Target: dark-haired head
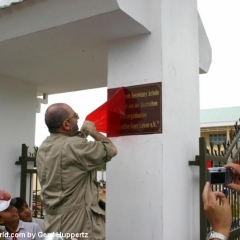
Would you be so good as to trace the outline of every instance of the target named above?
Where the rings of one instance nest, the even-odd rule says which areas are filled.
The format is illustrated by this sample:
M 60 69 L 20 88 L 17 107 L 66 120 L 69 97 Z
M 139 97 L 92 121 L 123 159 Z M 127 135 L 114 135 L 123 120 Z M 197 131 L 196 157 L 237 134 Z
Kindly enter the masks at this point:
M 45 122 L 49 130 L 49 132 L 58 132 L 58 130 L 61 126 L 64 120 L 68 118 L 70 115 L 70 114 L 67 109 L 66 104 L 62 103 L 57 103 L 48 107 L 45 114 Z
M 18 209 L 18 210 L 22 208 L 24 205 L 25 204 L 27 204 L 26 200 L 23 199 L 19 197 L 14 198 L 16 199 L 16 200 L 15 204 L 11 204 Z
M 20 197 L 17 197 L 15 198 L 16 200 L 15 204 L 12 205 L 17 209 L 20 220 L 24 221 L 25 222 L 32 222 L 32 214 L 31 210 L 28 205 L 28 204 L 25 199 L 24 199 Z
M 48 107 L 45 114 L 45 122 L 48 128 L 50 133 L 62 133 L 71 135 L 78 131 L 78 126 L 77 122 L 79 118 L 78 114 L 75 112 L 73 110 L 70 106 L 64 103 L 57 103 Z

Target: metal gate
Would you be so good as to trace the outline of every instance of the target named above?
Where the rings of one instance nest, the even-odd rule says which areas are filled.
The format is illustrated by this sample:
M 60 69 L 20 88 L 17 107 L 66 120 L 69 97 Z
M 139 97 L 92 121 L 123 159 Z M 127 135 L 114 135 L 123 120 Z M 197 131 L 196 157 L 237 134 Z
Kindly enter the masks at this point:
M 22 166 L 21 167 L 21 171 L 20 192 L 20 197 L 26 200 L 26 201 L 32 209 L 33 213 L 33 217 L 38 218 L 44 218 L 44 210 L 41 202 L 40 195 L 40 186 L 38 181 L 36 165 L 36 158 L 37 148 L 34 148 L 34 152 L 33 153 L 29 153 L 28 151 L 28 147 L 24 144 L 22 144 L 22 154 L 19 158 L 19 160 L 14 164 Z
M 227 163 L 234 162 L 239 164 L 240 156 L 240 126 L 236 123 L 234 126 L 234 131 L 231 132 L 230 136 L 230 140 L 228 143 L 218 144 L 215 149 L 213 145 L 210 145 L 210 149 L 207 149 L 206 146 L 205 139 L 202 137 L 199 138 L 199 155 L 195 157 L 195 161 L 189 161 L 189 165 L 194 165 L 199 166 L 200 186 L 199 185 L 200 195 L 200 238 L 201 240 L 205 239 L 208 232 L 211 231 L 211 227 L 205 215 L 203 206 L 202 195 L 203 189 L 207 180 L 206 175 L 207 162 L 212 162 L 218 163 L 219 166 L 225 165 Z M 228 199 L 232 209 L 232 213 L 233 217 L 230 235 L 228 239 L 231 240 L 240 240 L 240 201 L 239 194 L 235 191 L 230 189 L 224 188 L 223 184 L 213 185 L 212 189 L 224 192 Z

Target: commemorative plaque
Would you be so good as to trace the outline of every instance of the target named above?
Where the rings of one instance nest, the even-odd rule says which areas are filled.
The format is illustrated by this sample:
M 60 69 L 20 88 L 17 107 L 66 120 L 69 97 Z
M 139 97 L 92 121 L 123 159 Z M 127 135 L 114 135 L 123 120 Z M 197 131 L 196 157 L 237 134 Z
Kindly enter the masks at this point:
M 148 84 L 126 87 L 124 87 L 125 103 L 125 115 L 122 116 L 120 122 L 120 136 L 129 135 L 162 133 L 162 88 L 161 81 L 157 83 Z M 113 89 L 108 89 L 108 99 L 112 97 L 119 89 L 118 87 Z

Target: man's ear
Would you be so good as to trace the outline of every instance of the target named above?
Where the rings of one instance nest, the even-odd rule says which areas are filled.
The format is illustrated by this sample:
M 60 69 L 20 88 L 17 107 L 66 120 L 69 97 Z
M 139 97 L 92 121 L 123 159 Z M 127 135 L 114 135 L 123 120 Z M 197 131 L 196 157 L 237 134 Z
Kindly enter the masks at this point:
M 63 130 L 67 131 L 71 130 L 71 126 L 69 121 L 64 121 L 62 124 L 62 126 Z

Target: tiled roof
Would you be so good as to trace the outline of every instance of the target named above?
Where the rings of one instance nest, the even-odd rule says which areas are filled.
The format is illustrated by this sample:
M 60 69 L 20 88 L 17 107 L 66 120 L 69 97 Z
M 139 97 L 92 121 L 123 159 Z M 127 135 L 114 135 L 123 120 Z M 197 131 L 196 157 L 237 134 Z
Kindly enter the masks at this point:
M 17 4 L 24 1 L 25 0 L 0 0 L 0 10 L 11 6 L 12 5 Z
M 203 124 L 201 123 L 226 122 L 233 122 L 237 121 L 240 117 L 240 106 L 238 107 L 219 108 L 211 109 L 206 109 L 200 110 L 200 123 Z

